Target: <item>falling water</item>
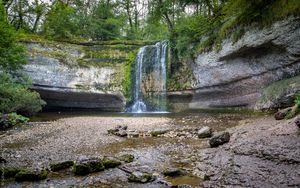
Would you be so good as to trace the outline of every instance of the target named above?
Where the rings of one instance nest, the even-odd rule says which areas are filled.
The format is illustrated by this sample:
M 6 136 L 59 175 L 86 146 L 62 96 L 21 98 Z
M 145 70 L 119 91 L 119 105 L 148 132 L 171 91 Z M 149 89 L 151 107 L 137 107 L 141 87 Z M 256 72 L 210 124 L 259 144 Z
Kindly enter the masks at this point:
M 164 112 L 166 109 L 166 76 L 167 54 L 167 49 L 168 45 L 167 41 L 162 41 L 164 42 L 159 42 L 154 45 L 145 46 L 140 48 L 136 58 L 135 67 L 135 81 L 133 93 L 133 105 L 127 110 L 134 113 L 157 112 Z M 148 91 L 150 87 L 150 91 Z

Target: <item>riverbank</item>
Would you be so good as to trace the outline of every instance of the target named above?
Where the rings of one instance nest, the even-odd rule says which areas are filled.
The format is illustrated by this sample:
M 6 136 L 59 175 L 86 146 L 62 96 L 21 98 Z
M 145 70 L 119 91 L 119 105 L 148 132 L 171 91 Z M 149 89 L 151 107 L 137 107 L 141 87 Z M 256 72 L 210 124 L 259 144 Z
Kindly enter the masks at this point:
M 272 116 L 250 116 L 234 114 L 205 114 L 195 113 L 175 116 L 170 115 L 146 117 L 136 117 L 116 116 L 112 117 L 86 116 L 64 117 L 53 121 L 33 122 L 23 127 L 5 132 L 0 137 L 0 142 L 2 150 L 2 157 L 8 161 L 1 166 L 12 166 L 23 167 L 32 169 L 44 167 L 48 167 L 50 163 L 68 160 L 76 160 L 81 157 L 110 156 L 115 156 L 126 153 L 135 155 L 135 159 L 133 163 L 123 165 L 119 168 L 112 169 L 82 177 L 74 176 L 71 170 L 64 171 L 60 173 L 50 173 L 47 180 L 31 183 L 16 183 L 12 180 L 6 180 L 1 183 L 3 187 L 30 187 L 34 186 L 47 187 L 83 186 L 106 187 L 167 187 L 171 185 L 187 184 L 193 187 L 219 187 L 223 186 L 262 187 L 275 186 L 279 187 L 292 186 L 296 187 L 300 185 L 300 175 L 298 171 L 300 164 L 299 158 L 300 154 L 300 134 L 292 120 L 275 121 Z M 190 131 L 209 125 L 215 133 L 226 129 L 231 135 L 230 142 L 217 148 L 209 148 L 208 139 L 201 139 L 191 136 Z M 145 184 L 131 183 L 127 181 L 128 173 L 123 171 L 124 167 L 130 171 L 144 171 L 153 174 L 157 177 L 155 181 Z M 120 137 L 108 134 L 107 130 L 120 125 L 127 126 L 127 130 L 132 130 L 138 133 L 138 138 Z M 180 169 L 186 172 L 185 176 L 173 177 L 167 177 L 162 174 L 168 168 Z M 170 130 L 167 134 L 157 137 L 149 136 L 151 131 L 166 128 Z

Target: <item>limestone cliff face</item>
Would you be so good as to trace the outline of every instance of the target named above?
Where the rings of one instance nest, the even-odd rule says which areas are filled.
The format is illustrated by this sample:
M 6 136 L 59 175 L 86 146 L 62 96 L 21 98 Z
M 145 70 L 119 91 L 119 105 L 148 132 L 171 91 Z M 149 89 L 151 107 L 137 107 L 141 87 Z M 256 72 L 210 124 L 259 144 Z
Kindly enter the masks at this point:
M 262 101 L 262 96 L 266 87 L 272 83 L 299 75 L 300 71 L 300 18 L 291 17 L 283 21 L 279 21 L 267 28 L 250 28 L 241 39 L 234 43 L 229 40 L 223 41 L 222 48 L 219 52 L 213 51 L 206 53 L 199 54 L 193 63 L 192 67 L 194 79 L 192 85 L 192 97 L 189 103 L 189 108 L 204 108 L 227 107 L 243 107 L 260 109 L 271 108 L 280 106 L 279 101 L 270 102 L 271 98 L 265 98 Z M 293 92 L 298 91 L 295 88 Z
M 47 107 L 54 108 L 59 108 L 63 107 L 72 108 L 93 108 L 106 111 L 121 111 L 125 105 L 125 99 L 123 95 L 124 64 L 128 59 L 128 49 L 120 46 L 108 46 L 98 45 L 86 46 L 62 43 L 31 43 L 25 43 L 29 53 L 29 64 L 24 66 L 24 72 L 27 73 L 33 82 L 33 88 L 40 93 L 42 98 L 48 103 Z M 135 49 L 139 47 L 131 47 Z

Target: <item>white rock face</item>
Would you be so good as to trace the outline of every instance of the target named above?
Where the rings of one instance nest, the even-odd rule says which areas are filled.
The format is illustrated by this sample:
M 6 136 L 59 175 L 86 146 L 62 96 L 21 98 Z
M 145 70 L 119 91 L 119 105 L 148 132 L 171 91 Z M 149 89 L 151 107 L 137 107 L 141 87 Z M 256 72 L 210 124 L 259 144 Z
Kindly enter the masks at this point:
M 232 44 L 231 40 L 225 40 L 222 44 L 222 49 L 218 52 L 213 51 L 200 54 L 194 61 L 193 67 L 193 72 L 195 79 L 192 83 L 195 93 L 189 107 L 194 108 L 232 107 L 243 107 L 254 108 L 261 94 L 262 89 L 273 82 L 298 75 L 300 71 L 300 18 L 291 17 L 285 20 L 274 23 L 271 27 L 262 29 L 256 28 L 250 28 L 238 42 Z
M 122 110 L 125 104 L 125 101 L 122 92 L 122 85 L 123 73 L 119 66 L 93 66 L 85 67 L 79 66 L 77 61 L 84 56 L 84 52 L 80 48 L 80 46 L 72 45 L 51 46 L 35 43 L 28 43 L 26 45 L 30 54 L 29 60 L 29 64 L 25 65 L 23 71 L 30 77 L 33 82 L 33 88 L 39 92 L 44 100 L 48 103 L 48 107 L 63 107 L 86 108 L 96 108 L 101 110 L 116 111 Z

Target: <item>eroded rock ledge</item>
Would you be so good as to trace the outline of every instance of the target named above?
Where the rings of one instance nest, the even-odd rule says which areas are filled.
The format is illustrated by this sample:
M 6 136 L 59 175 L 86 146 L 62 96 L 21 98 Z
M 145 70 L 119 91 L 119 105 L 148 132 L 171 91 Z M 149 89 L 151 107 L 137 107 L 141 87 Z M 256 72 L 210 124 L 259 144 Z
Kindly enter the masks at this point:
M 276 22 L 271 26 L 267 28 L 250 28 L 240 40 L 235 43 L 228 39 L 222 42 L 222 48 L 219 52 L 213 51 L 200 54 L 194 61 L 192 67 L 194 79 L 192 84 L 193 92 L 192 98 L 189 103 L 189 108 L 197 109 L 202 108 L 231 107 L 241 107 L 263 109 L 275 107 L 281 105 L 271 104 L 268 100 L 270 99 L 260 100 L 264 89 L 272 83 L 299 75 L 300 71 L 300 17 L 291 17 L 285 20 Z

